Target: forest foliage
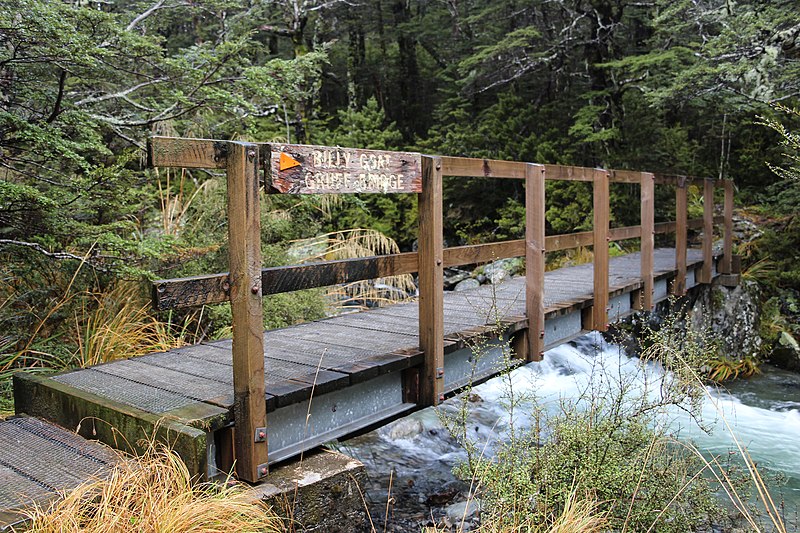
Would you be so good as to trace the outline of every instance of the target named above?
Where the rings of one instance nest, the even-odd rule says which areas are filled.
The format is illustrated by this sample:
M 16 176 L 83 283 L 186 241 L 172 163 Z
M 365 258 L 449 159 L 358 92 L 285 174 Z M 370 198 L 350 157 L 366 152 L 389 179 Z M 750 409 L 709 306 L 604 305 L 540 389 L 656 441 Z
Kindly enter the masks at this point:
M 786 169 L 787 138 L 796 140 L 798 117 L 773 106 L 791 110 L 800 95 L 800 30 L 793 0 L 654 0 L 646 3 L 621 0 L 491 1 L 351 0 L 113 0 L 89 1 L 0 0 L 0 353 L 6 369 L 74 364 L 83 344 L 79 325 L 100 309 L 108 291 L 125 292 L 122 282 L 226 270 L 224 184 L 214 172 L 145 170 L 141 154 L 147 137 L 153 134 L 417 150 L 422 152 L 733 178 L 744 201 L 762 203 L 767 214 L 782 213 L 782 245 L 750 250 L 754 261 L 765 257 L 789 265 L 800 243 L 794 211 L 799 195 L 797 181 L 780 179 L 764 163 Z M 348 228 L 375 228 L 395 240 L 403 251 L 414 248 L 416 236 L 416 198 L 362 195 L 336 199 L 263 197 L 262 241 L 266 267 L 291 262 L 288 242 Z M 447 244 L 454 245 L 519 237 L 523 230 L 522 184 L 504 181 L 447 179 L 445 192 Z M 579 183 L 548 184 L 547 232 L 581 231 L 591 224 L 591 191 Z M 318 293 L 267 299 L 269 325 L 283 325 L 324 313 Z M 208 309 L 202 317 L 162 316 L 177 344 L 184 338 L 215 334 L 226 322 L 225 309 Z M 612 225 L 636 224 L 638 219 L 636 187 L 612 187 Z M 798 289 L 796 265 L 772 277 L 777 286 Z M 669 217 L 668 206 L 657 217 Z

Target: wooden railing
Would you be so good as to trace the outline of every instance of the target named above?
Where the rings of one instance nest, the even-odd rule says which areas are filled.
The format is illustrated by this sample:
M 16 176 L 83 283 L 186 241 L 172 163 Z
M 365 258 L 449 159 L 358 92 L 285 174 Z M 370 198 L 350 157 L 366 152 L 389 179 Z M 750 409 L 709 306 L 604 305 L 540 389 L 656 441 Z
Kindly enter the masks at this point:
M 417 272 L 419 276 L 419 346 L 424 355 L 416 398 L 418 405 L 437 405 L 444 396 L 443 268 L 521 256 L 526 258 L 526 305 L 528 324 L 524 341 L 516 345 L 528 361 L 540 361 L 544 347 L 544 287 L 545 253 L 585 246 L 594 247 L 594 301 L 584 327 L 605 331 L 608 322 L 609 264 L 608 242 L 640 238 L 642 283 L 637 308 L 652 309 L 654 284 L 653 262 L 655 234 L 676 233 L 676 277 L 670 291 L 678 296 L 685 292 L 687 230 L 703 228 L 703 266 L 697 281 L 709 284 L 712 276 L 713 223 L 724 223 L 724 250 L 720 272 L 731 273 L 733 189 L 731 181 L 704 180 L 640 172 L 390 152 L 278 144 L 153 137 L 149 151 L 150 165 L 160 167 L 225 169 L 228 186 L 229 273 L 154 281 L 153 302 L 158 310 L 231 302 L 233 318 L 233 342 L 235 445 L 238 476 L 254 482 L 267 474 L 267 430 L 265 396 L 262 295 Z M 372 192 L 418 193 L 419 246 L 416 252 L 261 269 L 260 251 L 260 214 L 259 193 L 263 169 L 266 192 L 295 194 Z M 442 176 L 474 177 L 525 180 L 526 239 L 448 248 L 443 247 Z M 545 236 L 545 180 L 591 182 L 593 189 L 593 231 Z M 640 225 L 610 229 L 609 184 L 614 183 L 640 184 Z M 655 184 L 675 187 L 676 221 L 655 224 Z M 687 219 L 687 184 L 703 182 L 704 217 L 691 220 Z M 714 218 L 713 187 L 724 186 L 724 215 Z

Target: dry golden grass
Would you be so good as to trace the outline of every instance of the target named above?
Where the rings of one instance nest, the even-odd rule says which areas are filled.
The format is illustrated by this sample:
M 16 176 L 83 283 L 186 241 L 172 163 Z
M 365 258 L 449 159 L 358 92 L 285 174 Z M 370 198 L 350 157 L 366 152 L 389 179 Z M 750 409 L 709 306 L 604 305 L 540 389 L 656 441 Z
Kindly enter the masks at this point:
M 127 358 L 182 346 L 182 340 L 171 335 L 165 326 L 149 313 L 149 304 L 142 301 L 134 284 L 119 283 L 106 292 L 92 296 L 95 301 L 91 307 L 85 306 L 76 312 L 74 333 L 78 348 L 75 361 L 78 366 L 85 367 L 123 358 Z
M 399 253 L 400 249 L 394 240 L 376 230 L 358 228 L 333 232 L 295 242 L 304 247 L 314 250 L 323 250 L 317 254 L 304 258 L 301 262 L 307 262 L 353 258 L 360 258 Z M 381 304 L 390 304 L 403 300 L 407 294 L 414 294 L 416 287 L 410 274 L 402 275 L 350 283 L 330 288 L 329 295 L 338 307 L 357 301 L 369 301 Z M 381 288 L 382 286 L 394 289 Z
M 185 465 L 175 453 L 167 448 L 152 444 L 142 455 L 123 461 L 113 468 L 108 477 L 91 481 L 64 495 L 63 499 L 46 507 L 34 507 L 27 511 L 29 531 L 36 533 L 98 533 L 102 532 L 129 533 L 151 532 L 156 533 L 279 532 L 284 530 L 283 521 L 264 504 L 247 499 L 237 487 L 194 484 Z

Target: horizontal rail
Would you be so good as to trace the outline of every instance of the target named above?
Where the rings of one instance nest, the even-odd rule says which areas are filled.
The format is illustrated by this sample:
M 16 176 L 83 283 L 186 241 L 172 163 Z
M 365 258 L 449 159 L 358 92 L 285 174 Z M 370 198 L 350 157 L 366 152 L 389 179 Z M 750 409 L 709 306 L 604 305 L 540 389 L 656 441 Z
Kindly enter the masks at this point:
M 219 140 L 164 137 L 151 137 L 148 152 L 148 165 L 158 167 L 224 169 L 226 165 L 228 142 Z M 442 174 L 447 176 L 525 179 L 525 167 L 531 163 L 512 161 L 442 156 Z M 576 166 L 545 164 L 546 179 L 562 181 L 592 181 L 595 169 Z M 693 183 L 702 183 L 705 179 L 665 174 L 655 173 L 655 184 L 678 186 Z M 641 172 L 635 171 L 609 169 L 609 181 L 620 183 L 639 183 Z M 723 186 L 724 180 L 713 179 L 715 186 Z M 253 143 L 262 146 L 266 146 L 270 143 Z
M 522 162 L 459 157 L 442 157 L 442 175 L 447 176 L 499 178 L 524 179 L 527 163 Z
M 418 255 L 415 251 L 397 254 L 319 262 L 303 265 L 281 266 L 262 269 L 262 294 L 267 295 L 398 275 L 416 273 L 418 269 Z M 156 310 L 164 310 L 222 303 L 229 300 L 229 281 L 227 272 L 216 274 L 154 281 L 152 301 Z M 449 248 L 443 250 L 443 263 L 446 268 L 486 262 L 525 255 L 525 239 Z M 579 232 L 575 233 L 546 236 L 545 247 L 547 252 L 561 251 L 593 244 L 593 232 Z M 610 241 L 616 241 L 640 237 L 640 225 L 610 229 Z M 675 232 L 676 222 L 655 223 L 655 233 L 660 234 Z M 703 218 L 691 219 L 687 224 L 690 229 L 703 228 Z M 714 223 L 722 223 L 725 217 L 715 216 Z

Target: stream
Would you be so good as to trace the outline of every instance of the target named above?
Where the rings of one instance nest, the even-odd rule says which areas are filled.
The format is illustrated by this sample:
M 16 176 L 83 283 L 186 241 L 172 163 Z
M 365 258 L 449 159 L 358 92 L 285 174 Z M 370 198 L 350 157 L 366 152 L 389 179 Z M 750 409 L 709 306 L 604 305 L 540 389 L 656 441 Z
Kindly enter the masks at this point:
M 374 527 L 378 531 L 420 531 L 424 525 L 458 524 L 466 515 L 465 530 L 477 522 L 477 504 L 468 496 L 470 487 L 452 474 L 452 468 L 467 456 L 443 426 L 435 409 L 428 408 L 405 417 L 379 429 L 339 444 L 341 451 L 365 463 L 369 480 L 365 496 L 369 503 Z M 725 420 L 741 444 L 745 446 L 767 482 L 775 502 L 783 505 L 788 531 L 794 531 L 800 505 L 800 376 L 764 364 L 761 374 L 749 379 L 733 381 L 725 390 L 710 390 L 702 405 L 703 421 L 709 433 L 704 432 L 681 410 L 671 409 L 666 414 L 671 428 L 681 440 L 691 440 L 705 455 L 735 456 L 736 444 L 726 427 Z M 641 387 L 664 376 L 658 365 L 640 365 L 637 359 L 627 356 L 619 346 L 605 342 L 599 334 L 593 333 L 548 351 L 543 362 L 515 368 L 507 378 L 498 377 L 475 387 L 470 397 L 469 430 L 477 441 L 485 444 L 487 454 L 509 428 L 508 416 L 501 404 L 509 383 L 515 392 L 535 393 L 539 404 L 552 413 L 563 399 L 576 399 L 599 376 L 611 383 L 634 383 Z M 455 399 L 448 399 L 438 408 L 447 413 L 454 413 L 460 403 Z M 517 428 L 530 422 L 517 413 L 514 421 Z

